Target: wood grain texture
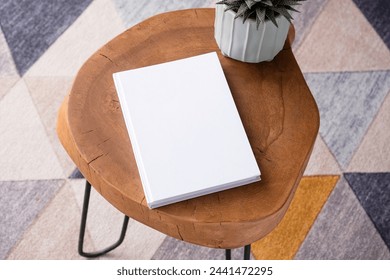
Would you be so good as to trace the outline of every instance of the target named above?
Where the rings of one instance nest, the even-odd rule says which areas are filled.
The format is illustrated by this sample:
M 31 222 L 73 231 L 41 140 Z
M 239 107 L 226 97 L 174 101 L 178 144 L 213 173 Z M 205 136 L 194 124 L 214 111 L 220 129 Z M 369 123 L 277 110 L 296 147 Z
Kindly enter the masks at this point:
M 214 39 L 214 9 L 193 9 L 162 14 L 151 18 L 131 28 L 108 43 L 95 53 L 80 69 L 69 95 L 63 103 L 59 113 L 57 130 L 60 140 L 75 163 L 100 194 L 123 213 L 167 235 L 192 243 L 215 248 L 234 248 L 257 241 L 274 229 L 286 212 L 306 166 L 319 128 L 319 116 L 318 109 L 292 53 L 289 42 L 273 61 L 259 64 L 247 64 L 222 56 Z M 213 51 L 217 52 L 257 161 L 262 173 L 262 181 L 241 187 L 150 210 L 147 206 L 138 172 L 113 82 L 112 73 L 184 58 Z M 291 33 L 290 39 L 295 36 Z

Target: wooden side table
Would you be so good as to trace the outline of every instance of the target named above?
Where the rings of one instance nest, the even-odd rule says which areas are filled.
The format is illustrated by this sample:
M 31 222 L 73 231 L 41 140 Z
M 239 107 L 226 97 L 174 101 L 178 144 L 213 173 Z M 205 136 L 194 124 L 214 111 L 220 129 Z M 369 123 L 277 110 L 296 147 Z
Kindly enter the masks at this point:
M 214 9 L 193 9 L 166 13 L 153 17 L 127 30 L 101 48 L 82 66 L 69 93 L 59 111 L 57 131 L 63 146 L 85 177 L 104 198 L 127 216 L 177 239 L 208 247 L 229 249 L 244 246 L 262 238 L 275 228 L 285 214 L 308 162 L 319 128 L 319 112 L 292 52 L 290 44 L 294 35 L 291 29 L 285 47 L 272 62 L 253 64 L 244 63 L 222 56 L 214 40 Z M 140 179 L 113 82 L 112 73 L 193 56 L 213 51 L 217 52 L 249 140 L 262 173 L 261 182 L 181 202 L 151 210 L 147 207 Z

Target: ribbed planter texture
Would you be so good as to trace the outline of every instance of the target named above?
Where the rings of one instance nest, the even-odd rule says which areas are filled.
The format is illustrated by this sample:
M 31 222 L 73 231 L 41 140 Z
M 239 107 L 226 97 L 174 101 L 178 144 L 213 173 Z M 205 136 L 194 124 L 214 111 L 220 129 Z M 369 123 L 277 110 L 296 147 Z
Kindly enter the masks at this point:
M 283 48 L 288 32 L 290 24 L 287 19 L 282 16 L 278 16 L 276 19 L 278 26 L 277 28 L 269 19 L 264 22 L 260 24 L 258 30 L 256 26 L 256 20 L 252 19 L 248 19 L 243 23 L 242 17 L 234 19 L 236 14 L 233 10 L 226 11 L 227 5 L 216 5 L 215 26 L 215 38 L 220 49 L 223 54 L 224 55 L 240 61 L 255 63 L 265 61 L 271 61 Z

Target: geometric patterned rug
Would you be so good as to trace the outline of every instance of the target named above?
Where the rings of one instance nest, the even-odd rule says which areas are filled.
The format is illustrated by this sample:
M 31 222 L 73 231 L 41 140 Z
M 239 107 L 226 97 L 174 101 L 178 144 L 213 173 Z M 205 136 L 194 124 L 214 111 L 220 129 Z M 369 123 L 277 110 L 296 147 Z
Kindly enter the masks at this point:
M 390 2 L 386 0 L 308 0 L 300 7 L 301 13 L 295 16 L 296 39 L 293 46 L 294 53 L 319 107 L 321 120 L 320 131 L 309 163 L 289 210 L 277 228 L 266 237 L 252 245 L 252 259 L 390 259 L 390 16 Z M 161 1 L 93 0 L 18 0 L 1 0 L 0 8 L 0 259 L 82 259 L 77 252 L 77 245 L 84 181 L 58 141 L 55 130 L 57 111 L 68 91 L 79 68 L 95 50 L 131 26 L 151 16 L 167 11 L 197 7 L 214 7 L 215 0 Z M 191 245 L 166 236 L 131 219 L 126 238 L 121 246 L 100 259 L 224 259 L 224 251 Z M 95 250 L 112 243 L 118 237 L 123 217 L 93 190 L 86 236 L 86 250 Z M 242 258 L 242 249 L 234 249 L 232 258 Z

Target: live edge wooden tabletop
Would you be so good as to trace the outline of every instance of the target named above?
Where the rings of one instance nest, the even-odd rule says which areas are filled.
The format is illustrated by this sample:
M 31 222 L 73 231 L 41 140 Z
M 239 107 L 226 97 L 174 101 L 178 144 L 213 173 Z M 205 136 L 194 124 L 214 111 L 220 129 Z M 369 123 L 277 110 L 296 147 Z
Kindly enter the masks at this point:
M 275 228 L 286 212 L 305 169 L 319 129 L 319 116 L 318 109 L 294 57 L 288 40 L 284 48 L 273 61 L 255 64 L 243 63 L 223 56 L 218 49 L 214 37 L 214 9 L 194 9 L 167 13 L 153 17 L 131 28 L 108 43 L 88 59 L 79 71 L 69 94 L 61 106 L 58 117 L 57 132 L 64 147 L 81 172 L 101 195 L 124 214 L 167 235 L 192 243 L 215 248 L 234 248 L 249 244 L 262 238 Z M 245 129 L 262 174 L 260 182 L 150 210 L 147 205 L 136 164 L 113 82 L 112 73 L 175 60 L 215 51 L 217 52 Z M 293 35 L 292 29 L 289 35 L 290 42 Z

